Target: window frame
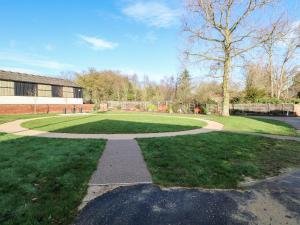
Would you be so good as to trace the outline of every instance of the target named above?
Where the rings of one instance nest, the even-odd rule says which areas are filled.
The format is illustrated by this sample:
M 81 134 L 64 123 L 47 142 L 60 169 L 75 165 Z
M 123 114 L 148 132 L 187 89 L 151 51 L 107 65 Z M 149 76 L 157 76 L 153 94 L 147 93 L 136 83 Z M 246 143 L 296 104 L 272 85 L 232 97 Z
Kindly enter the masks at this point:
M 20 81 L 14 81 L 14 96 L 22 96 L 33 97 L 37 97 L 38 91 L 37 83 L 33 83 Z M 29 88 L 34 92 L 30 93 L 29 89 L 27 88 L 31 86 L 33 88 Z
M 62 98 L 63 96 L 63 86 L 57 85 L 51 85 L 51 89 L 52 97 L 58 98 Z M 57 88 L 58 92 L 55 92 L 54 89 Z M 57 96 L 56 93 L 59 93 Z
M 75 98 L 83 98 L 83 89 L 79 87 L 74 87 L 73 90 L 74 95 L 73 93 L 74 97 Z

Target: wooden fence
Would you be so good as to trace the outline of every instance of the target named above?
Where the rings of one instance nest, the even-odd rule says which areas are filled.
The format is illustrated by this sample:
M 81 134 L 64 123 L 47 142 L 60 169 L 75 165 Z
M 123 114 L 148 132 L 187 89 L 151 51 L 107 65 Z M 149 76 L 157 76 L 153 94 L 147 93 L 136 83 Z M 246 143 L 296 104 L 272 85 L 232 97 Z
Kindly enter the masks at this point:
M 230 104 L 230 115 L 263 115 L 286 116 L 300 116 L 300 104 L 260 104 L 253 103 L 249 104 Z M 170 102 L 155 102 L 127 101 L 106 101 L 108 111 L 109 110 L 113 110 L 136 111 L 149 111 L 168 112 L 169 110 L 168 106 L 176 106 Z M 203 113 L 205 112 L 209 114 L 221 114 L 221 104 L 196 104 L 192 103 L 185 105 L 189 107 L 183 107 L 183 105 L 177 104 L 177 107 L 173 107 L 172 112 L 177 113 L 196 113 L 198 112 Z
M 283 116 L 300 116 L 300 105 L 298 104 L 271 104 L 253 103 L 249 103 L 247 104 L 230 104 L 230 114 L 233 115 L 264 115 Z M 206 104 L 205 106 L 208 113 L 213 114 L 221 114 L 221 110 L 222 108 L 221 104 Z
M 230 107 L 230 113 L 232 114 L 253 115 L 265 115 L 284 116 L 300 116 L 299 107 L 299 105 L 293 104 L 231 104 Z

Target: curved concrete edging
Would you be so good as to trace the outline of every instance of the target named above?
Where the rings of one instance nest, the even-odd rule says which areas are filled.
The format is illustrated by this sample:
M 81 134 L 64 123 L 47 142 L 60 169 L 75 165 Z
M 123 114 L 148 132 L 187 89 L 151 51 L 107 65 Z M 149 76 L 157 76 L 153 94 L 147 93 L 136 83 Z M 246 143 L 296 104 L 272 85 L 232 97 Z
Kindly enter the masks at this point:
M 167 137 L 187 135 L 197 134 L 223 130 L 223 125 L 217 122 L 212 121 L 204 119 L 189 117 L 184 117 L 176 116 L 172 118 L 185 118 L 197 120 L 202 121 L 208 124 L 202 128 L 189 130 L 173 132 L 149 133 L 122 134 L 86 134 L 64 133 L 60 133 L 34 130 L 22 127 L 21 125 L 22 123 L 34 120 L 41 119 L 45 118 L 45 117 L 26 119 L 22 119 L 10 122 L 0 125 L 0 132 L 2 132 L 22 136 L 31 136 L 51 138 L 55 138 L 78 139 L 97 139 L 120 140 L 126 140 L 138 138 L 146 138 L 163 137 Z

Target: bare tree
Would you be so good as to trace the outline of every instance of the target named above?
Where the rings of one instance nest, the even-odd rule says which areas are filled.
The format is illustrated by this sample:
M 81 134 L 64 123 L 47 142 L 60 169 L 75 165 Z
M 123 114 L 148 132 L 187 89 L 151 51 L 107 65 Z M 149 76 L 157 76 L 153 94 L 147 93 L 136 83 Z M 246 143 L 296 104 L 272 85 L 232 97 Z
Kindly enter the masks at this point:
M 289 88 L 289 84 L 292 78 L 296 73 L 298 69 L 297 63 L 293 62 L 296 56 L 297 50 L 299 47 L 300 36 L 299 32 L 300 26 L 296 25 L 290 25 L 288 21 L 284 21 L 277 23 L 275 29 L 274 26 L 263 31 L 270 37 L 264 41 L 262 45 L 264 49 L 267 56 L 268 62 L 268 71 L 270 83 L 270 93 L 271 97 L 281 98 L 284 91 L 288 92 Z M 269 35 L 269 29 L 273 29 L 275 31 Z M 286 93 L 286 97 L 288 97 L 288 93 Z M 276 61 L 275 66 L 273 61 Z
M 283 84 L 287 79 L 287 75 L 294 70 L 294 66 L 287 68 L 289 63 L 294 57 L 299 44 L 299 36 L 297 32 L 298 27 L 292 26 L 289 25 L 288 21 L 277 21 L 277 23 L 269 28 L 262 30 L 261 35 L 267 35 L 268 37 L 262 44 L 264 50 L 267 56 L 268 66 L 268 74 L 270 85 L 270 96 L 280 98 L 284 84 Z M 274 58 L 278 60 L 275 66 L 274 64 Z M 269 33 L 271 29 L 273 32 Z
M 286 22 L 279 22 L 275 25 L 277 26 L 273 25 L 269 28 L 264 29 L 259 32 L 262 36 L 266 35 L 270 36 L 262 43 L 262 46 L 264 50 L 267 55 L 268 65 L 268 78 L 270 86 L 269 85 L 270 91 L 270 96 L 274 98 L 275 92 L 274 79 L 273 60 L 274 54 L 274 50 L 279 41 L 282 41 L 284 37 L 288 34 L 288 30 L 284 28 L 287 26 Z M 271 30 L 275 31 L 270 33 L 270 29 Z
M 280 62 L 276 72 L 276 83 L 277 91 L 276 96 L 279 100 L 284 90 L 288 90 L 289 86 L 289 82 L 299 69 L 299 66 L 294 64 L 289 64 L 292 59 L 293 61 L 294 55 L 295 57 L 296 52 L 300 46 L 298 40 L 298 38 L 288 38 L 285 40 L 286 48 L 285 48 L 281 62 Z M 288 98 L 288 93 L 287 96 Z
M 276 0 L 190 0 L 186 0 L 186 9 L 187 15 L 184 24 L 184 31 L 188 34 L 191 41 L 195 44 L 200 44 L 198 43 L 204 40 L 205 44 L 200 46 L 196 52 L 191 50 L 186 52 L 187 56 L 195 57 L 200 60 L 208 61 L 212 61 L 222 69 L 222 93 L 223 97 L 222 112 L 222 116 L 229 116 L 229 83 L 232 67 L 232 60 L 236 57 L 241 57 L 247 52 L 258 46 L 264 39 L 253 41 L 253 35 L 258 31 L 257 27 L 251 28 L 246 24 L 251 18 L 250 16 L 260 9 L 274 2 Z

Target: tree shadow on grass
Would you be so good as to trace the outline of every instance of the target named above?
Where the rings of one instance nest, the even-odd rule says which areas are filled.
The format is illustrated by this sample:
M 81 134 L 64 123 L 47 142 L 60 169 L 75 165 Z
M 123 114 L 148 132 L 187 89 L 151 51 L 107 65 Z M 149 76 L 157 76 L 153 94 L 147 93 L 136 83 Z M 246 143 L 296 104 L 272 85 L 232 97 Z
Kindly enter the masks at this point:
M 283 121 L 278 121 L 280 120 L 273 119 L 269 117 L 270 118 L 256 117 L 247 117 L 247 118 L 263 122 L 268 123 L 274 125 L 278 125 L 288 128 L 292 128 L 294 127 L 289 124 Z
M 104 134 L 125 133 L 151 133 L 168 132 L 188 130 L 200 128 L 200 126 L 183 125 L 169 124 L 154 123 L 138 122 L 104 119 L 106 120 L 102 120 L 75 125 L 57 129 L 50 130 L 52 132 L 67 133 L 80 133 L 95 134 L 100 133 Z
M 67 123 L 73 121 L 77 121 L 89 118 L 94 116 L 96 115 L 91 115 L 93 116 L 76 117 L 76 118 L 69 119 L 65 121 L 61 121 L 53 120 L 53 122 L 49 122 L 45 125 L 43 125 L 31 126 L 30 129 L 37 129 L 42 128 L 48 126 L 56 125 L 58 124 Z M 32 122 L 31 121 L 23 123 L 24 124 Z M 58 119 L 60 119 L 59 117 Z
M 296 131 L 295 127 L 294 127 L 286 122 L 277 120 L 271 118 L 267 118 L 251 117 L 246 117 L 249 119 L 256 121 L 262 122 L 270 125 L 279 126 L 284 129 L 287 133 L 284 135 L 296 135 Z M 267 132 L 263 129 L 258 128 L 256 131 L 260 133 L 265 133 Z

